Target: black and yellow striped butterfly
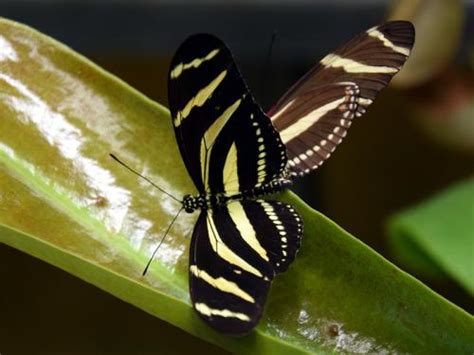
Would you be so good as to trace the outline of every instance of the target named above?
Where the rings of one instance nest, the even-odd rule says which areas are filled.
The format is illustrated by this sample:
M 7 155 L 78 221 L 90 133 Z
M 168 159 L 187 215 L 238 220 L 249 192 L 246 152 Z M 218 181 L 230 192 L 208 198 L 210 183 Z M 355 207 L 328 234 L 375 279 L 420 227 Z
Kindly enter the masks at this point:
M 202 210 L 192 234 L 189 267 L 189 288 L 194 309 L 210 326 L 224 333 L 239 335 L 247 333 L 256 325 L 261 317 L 271 282 L 276 274 L 285 271 L 294 259 L 299 247 L 303 231 L 302 220 L 292 206 L 264 197 L 289 187 L 295 177 L 303 175 L 320 166 L 330 155 L 343 138 L 354 117 L 362 115 L 381 89 L 385 87 L 408 57 L 414 41 L 414 28 L 409 22 L 395 21 L 368 30 L 324 58 L 286 93 L 267 116 L 254 100 L 235 64 L 228 48 L 217 38 L 208 34 L 198 34 L 187 39 L 177 51 L 172 61 L 169 74 L 169 101 L 176 137 L 183 160 L 198 191 L 198 196 L 185 196 L 182 207 L 188 212 Z

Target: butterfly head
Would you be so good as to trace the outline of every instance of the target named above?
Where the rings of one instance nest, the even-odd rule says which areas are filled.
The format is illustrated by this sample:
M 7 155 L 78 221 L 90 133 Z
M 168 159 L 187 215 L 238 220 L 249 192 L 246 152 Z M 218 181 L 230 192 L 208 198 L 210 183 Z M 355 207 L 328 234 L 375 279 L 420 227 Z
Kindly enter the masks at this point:
M 188 194 L 183 197 L 183 204 L 184 210 L 188 213 L 192 213 L 197 209 L 199 208 L 198 202 L 196 198 L 196 197 L 193 196 Z

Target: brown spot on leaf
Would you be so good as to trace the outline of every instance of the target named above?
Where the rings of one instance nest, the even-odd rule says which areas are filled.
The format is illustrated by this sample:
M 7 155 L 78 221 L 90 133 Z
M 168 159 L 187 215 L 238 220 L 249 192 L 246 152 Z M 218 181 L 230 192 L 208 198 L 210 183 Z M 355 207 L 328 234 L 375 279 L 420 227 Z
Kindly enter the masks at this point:
M 339 326 L 337 324 L 333 324 L 328 327 L 327 332 L 329 336 L 335 337 L 339 335 Z

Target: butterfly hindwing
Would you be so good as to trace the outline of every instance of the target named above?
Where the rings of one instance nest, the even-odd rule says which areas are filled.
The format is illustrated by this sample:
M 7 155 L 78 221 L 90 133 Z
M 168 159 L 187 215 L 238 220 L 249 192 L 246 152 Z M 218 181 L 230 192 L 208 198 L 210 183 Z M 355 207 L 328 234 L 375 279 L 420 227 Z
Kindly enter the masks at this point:
M 251 217 L 256 236 L 260 244 L 265 251 L 269 261 L 276 273 L 285 272 L 293 260 L 300 246 L 303 228 L 302 220 L 293 207 L 282 202 L 276 201 L 257 200 L 257 201 L 247 201 L 242 204 L 246 215 Z M 233 207 L 231 203 L 229 206 L 231 212 Z
M 356 99 L 357 108 L 353 113 L 357 117 L 365 113 L 367 107 L 371 105 L 378 94 L 401 68 L 410 54 L 414 41 L 414 29 L 412 23 L 405 21 L 392 21 L 372 28 L 356 37 L 326 56 L 294 85 L 277 103 L 270 111 L 269 115 L 277 130 L 281 132 L 284 143 L 289 145 L 288 157 L 291 171 L 300 174 L 307 173 L 321 165 L 338 143 L 335 132 L 330 130 L 326 123 L 333 120 L 330 125 L 335 129 L 338 121 L 345 118 L 340 116 L 352 114 L 341 111 L 339 115 L 323 116 L 315 121 L 311 127 L 307 127 L 301 124 L 307 118 L 321 110 L 322 105 L 328 104 L 328 100 L 306 99 L 316 94 L 321 94 L 324 88 L 334 84 L 352 83 L 357 86 L 359 92 Z M 320 141 L 326 141 L 331 147 L 321 145 L 316 142 L 315 148 L 308 151 L 308 146 L 305 138 L 300 136 L 310 134 L 321 137 Z M 322 160 L 316 159 L 315 164 L 299 164 L 300 160 L 309 154 L 313 155 L 315 149 L 321 152 Z M 288 125 L 292 126 L 294 131 L 293 142 L 287 142 L 283 133 L 283 129 L 288 129 Z M 341 92 L 340 100 L 347 94 Z M 344 122 L 341 128 L 347 129 Z M 299 145 L 298 138 L 302 141 Z M 301 106 L 305 107 L 304 111 Z
M 292 207 L 276 201 L 245 200 L 243 201 L 234 201 L 225 206 L 202 212 L 194 229 L 191 245 L 190 262 L 190 289 L 193 305 L 198 314 L 212 327 L 222 332 L 230 334 L 243 334 L 251 330 L 258 322 L 261 317 L 269 288 L 275 274 L 285 270 L 294 257 L 298 249 L 302 232 L 302 224 L 299 217 Z
M 172 60 L 169 77 L 169 103 L 178 144 L 188 171 L 200 193 L 222 193 L 233 194 L 259 186 L 281 175 L 287 163 L 286 151 L 277 132 L 272 125 L 270 120 L 255 102 L 236 66 L 229 50 L 222 41 L 211 35 L 199 34 L 188 38 L 180 47 Z

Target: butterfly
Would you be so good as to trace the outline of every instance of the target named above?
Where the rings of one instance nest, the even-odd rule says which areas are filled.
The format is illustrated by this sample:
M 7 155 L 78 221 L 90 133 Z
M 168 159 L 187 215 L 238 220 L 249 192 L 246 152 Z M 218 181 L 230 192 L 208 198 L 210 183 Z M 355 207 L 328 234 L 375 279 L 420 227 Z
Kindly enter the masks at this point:
M 256 326 L 262 315 L 271 283 L 276 274 L 286 271 L 294 259 L 300 246 L 304 223 L 294 207 L 266 196 L 287 189 L 296 177 L 302 176 L 319 167 L 328 158 L 345 136 L 354 118 L 363 115 L 377 95 L 400 69 L 408 57 L 414 42 L 414 28 L 410 22 L 393 20 L 360 34 L 322 59 L 285 94 L 268 113 L 263 112 L 252 96 L 233 59 L 230 51 L 221 40 L 210 34 L 199 34 L 189 37 L 178 49 L 172 60 L 169 71 L 168 98 L 177 143 L 186 168 L 198 191 L 198 196 L 186 195 L 182 202 L 186 212 L 201 211 L 194 228 L 191 241 L 189 263 L 189 290 L 194 309 L 207 324 L 221 332 L 234 335 L 246 334 Z

